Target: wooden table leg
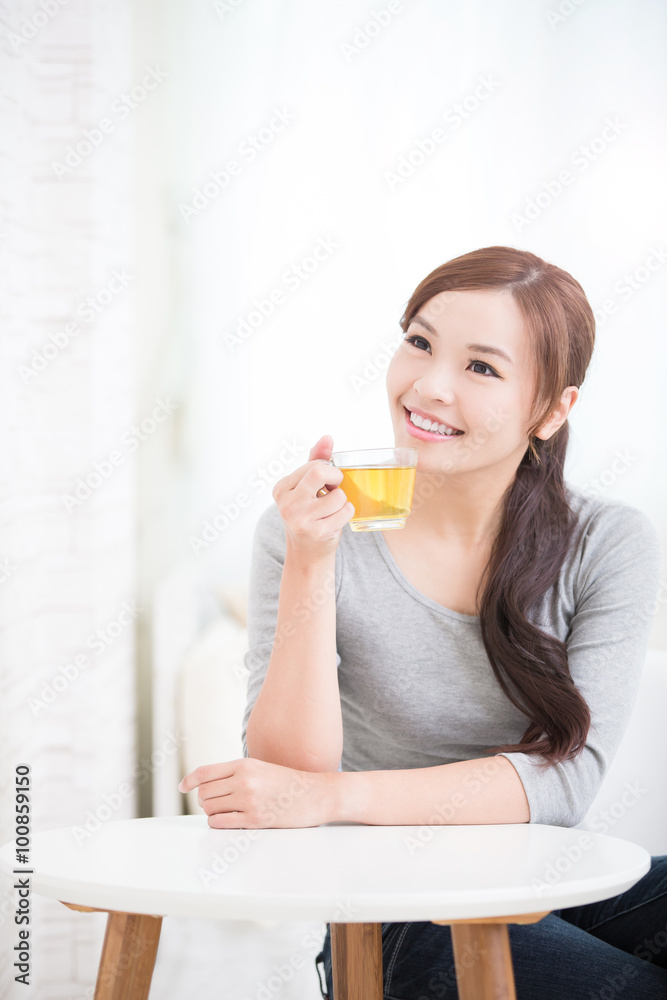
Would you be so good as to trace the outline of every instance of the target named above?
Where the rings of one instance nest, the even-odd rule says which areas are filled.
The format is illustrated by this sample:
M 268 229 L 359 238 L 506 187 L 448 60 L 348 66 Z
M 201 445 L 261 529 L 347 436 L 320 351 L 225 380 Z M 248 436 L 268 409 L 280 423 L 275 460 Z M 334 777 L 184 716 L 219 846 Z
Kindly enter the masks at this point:
M 479 918 L 468 921 L 449 921 L 433 920 L 434 924 L 450 924 L 459 1000 L 516 1000 L 516 995 L 508 927 L 509 923 L 527 924 L 537 922 L 551 911 L 496 918 Z
M 65 903 L 70 908 L 87 912 L 107 912 L 108 916 L 96 986 L 94 1000 L 148 1000 L 152 976 L 158 947 L 162 921 L 162 916 L 112 911 L 105 911 L 94 908 Z
M 382 931 L 382 923 L 331 923 L 331 948 L 334 1000 L 383 1000 Z
M 460 924 L 451 928 L 459 1000 L 516 1000 L 515 987 L 507 924 Z

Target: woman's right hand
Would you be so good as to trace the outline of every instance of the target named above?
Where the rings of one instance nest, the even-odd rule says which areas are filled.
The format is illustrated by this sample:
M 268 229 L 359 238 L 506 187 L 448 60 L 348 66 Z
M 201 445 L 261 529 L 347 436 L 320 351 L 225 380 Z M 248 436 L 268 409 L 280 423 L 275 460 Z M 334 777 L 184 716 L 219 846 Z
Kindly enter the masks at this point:
M 285 524 L 287 543 L 292 549 L 310 560 L 323 557 L 335 551 L 339 543 L 343 527 L 355 514 L 354 506 L 339 487 L 343 479 L 342 471 L 329 463 L 333 447 L 333 440 L 330 435 L 323 435 L 311 449 L 308 462 L 275 484 L 271 493 Z M 328 490 L 321 496 L 316 495 L 323 490 Z

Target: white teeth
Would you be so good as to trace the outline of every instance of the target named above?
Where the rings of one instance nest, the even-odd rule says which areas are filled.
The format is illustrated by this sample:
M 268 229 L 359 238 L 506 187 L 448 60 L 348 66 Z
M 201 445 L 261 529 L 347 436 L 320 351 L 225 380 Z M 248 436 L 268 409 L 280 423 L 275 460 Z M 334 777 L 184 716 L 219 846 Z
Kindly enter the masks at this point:
M 438 424 L 427 418 L 422 418 L 414 412 L 410 412 L 410 418 L 411 422 L 425 430 L 439 433 L 445 436 L 452 436 L 457 434 L 457 431 L 447 429 L 444 423 Z

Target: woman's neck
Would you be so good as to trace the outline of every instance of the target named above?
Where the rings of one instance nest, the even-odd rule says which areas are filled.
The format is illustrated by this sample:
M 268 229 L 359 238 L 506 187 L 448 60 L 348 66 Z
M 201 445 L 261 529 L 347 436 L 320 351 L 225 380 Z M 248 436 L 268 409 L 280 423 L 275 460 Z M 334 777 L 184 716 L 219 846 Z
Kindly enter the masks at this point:
M 501 527 L 507 486 L 496 482 L 493 489 L 487 482 L 470 488 L 454 477 L 442 483 L 432 492 L 434 476 L 417 473 L 411 512 L 406 522 L 406 528 L 410 527 L 410 533 L 428 535 L 441 544 L 468 551 L 478 551 L 490 548 Z

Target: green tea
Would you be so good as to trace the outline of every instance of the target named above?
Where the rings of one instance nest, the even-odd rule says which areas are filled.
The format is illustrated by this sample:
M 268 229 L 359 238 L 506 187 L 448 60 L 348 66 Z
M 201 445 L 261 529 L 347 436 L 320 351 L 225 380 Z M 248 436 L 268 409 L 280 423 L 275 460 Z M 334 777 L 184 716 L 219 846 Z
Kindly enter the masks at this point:
M 339 485 L 355 508 L 355 514 L 349 523 L 351 530 L 355 531 L 386 527 L 402 527 L 410 512 L 414 488 L 416 471 L 416 467 L 379 467 L 340 467 L 344 478 Z M 392 521 L 400 522 L 392 525 Z

